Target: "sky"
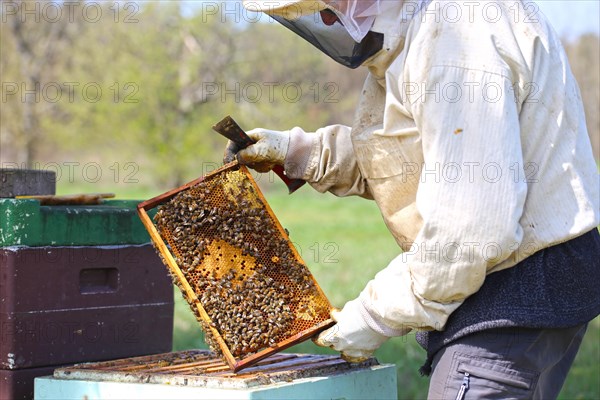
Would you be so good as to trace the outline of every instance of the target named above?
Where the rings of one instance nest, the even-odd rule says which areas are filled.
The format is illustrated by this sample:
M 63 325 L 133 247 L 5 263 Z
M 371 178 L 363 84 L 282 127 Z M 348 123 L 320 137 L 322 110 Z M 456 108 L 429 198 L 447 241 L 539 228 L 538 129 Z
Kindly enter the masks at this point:
M 587 33 L 594 33 L 600 36 L 600 0 L 533 0 L 540 7 L 534 10 L 533 5 L 528 9 L 537 12 L 541 11 L 546 16 L 560 36 L 567 39 L 573 39 L 582 34 Z M 183 12 L 198 7 L 204 2 L 211 2 L 214 4 L 219 4 L 227 0 L 185 0 L 181 1 Z M 509 2 L 514 2 L 519 0 L 502 0 Z M 529 3 L 532 0 L 524 0 Z
M 572 39 L 583 33 L 594 33 L 600 36 L 600 0 L 536 0 L 540 10 L 546 16 L 560 36 L 568 39 Z

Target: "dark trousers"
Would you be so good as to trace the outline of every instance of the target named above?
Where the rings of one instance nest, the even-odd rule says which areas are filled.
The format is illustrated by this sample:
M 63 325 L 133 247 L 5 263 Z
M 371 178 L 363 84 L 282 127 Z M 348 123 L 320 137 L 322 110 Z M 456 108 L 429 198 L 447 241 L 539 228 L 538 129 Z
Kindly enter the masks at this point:
M 443 348 L 435 355 L 428 397 L 432 399 L 555 399 L 558 395 L 580 346 L 588 324 L 584 324 L 573 328 L 551 329 L 499 328 L 480 332 L 463 337 Z

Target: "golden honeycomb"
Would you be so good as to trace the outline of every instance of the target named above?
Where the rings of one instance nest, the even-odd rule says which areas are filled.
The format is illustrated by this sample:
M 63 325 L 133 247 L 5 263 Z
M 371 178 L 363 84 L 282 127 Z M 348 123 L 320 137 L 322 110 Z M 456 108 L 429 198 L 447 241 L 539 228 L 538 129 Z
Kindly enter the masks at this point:
M 331 305 L 295 249 L 246 168 L 233 163 L 183 187 L 148 201 L 142 210 L 159 206 L 151 227 L 147 226 L 155 243 L 176 284 L 181 290 L 205 332 L 205 338 L 211 349 L 224 357 L 230 364 L 251 359 L 256 361 L 316 333 L 315 329 L 330 325 L 329 313 Z

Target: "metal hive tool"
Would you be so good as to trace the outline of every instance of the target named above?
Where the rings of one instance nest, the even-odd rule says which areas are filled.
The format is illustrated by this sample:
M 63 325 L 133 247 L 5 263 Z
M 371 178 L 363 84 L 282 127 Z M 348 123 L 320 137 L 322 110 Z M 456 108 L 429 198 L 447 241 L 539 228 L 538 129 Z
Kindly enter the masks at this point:
M 247 169 L 234 162 L 192 182 L 138 205 L 138 212 L 174 282 L 178 286 L 205 332 L 205 338 L 211 349 L 222 356 L 233 371 L 239 371 L 270 355 L 300 342 L 333 325 L 329 315 L 331 305 L 290 241 Z M 152 220 L 147 212 L 154 208 L 159 208 Z

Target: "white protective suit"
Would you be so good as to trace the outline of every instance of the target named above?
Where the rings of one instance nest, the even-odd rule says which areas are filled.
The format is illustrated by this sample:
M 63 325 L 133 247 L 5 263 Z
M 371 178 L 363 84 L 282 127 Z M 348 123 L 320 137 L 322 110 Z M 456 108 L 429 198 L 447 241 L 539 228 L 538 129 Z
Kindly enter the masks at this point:
M 383 2 L 387 11 L 375 19 L 373 30 L 384 34 L 384 49 L 365 64 L 370 69 L 352 127 L 339 125 L 325 127 L 311 134 L 293 127 L 284 166 L 290 178 L 302 178 L 319 191 L 341 196 L 356 195 L 375 200 L 389 229 L 404 252 L 382 269 L 360 294 L 356 311 L 373 330 L 386 337 L 405 334 L 412 329 L 442 330 L 449 315 L 482 286 L 486 275 L 512 266 L 537 251 L 586 233 L 599 224 L 599 181 L 586 127 L 579 90 L 566 60 L 558 37 L 542 16 L 520 2 L 454 2 L 432 1 L 419 11 L 423 2 Z

